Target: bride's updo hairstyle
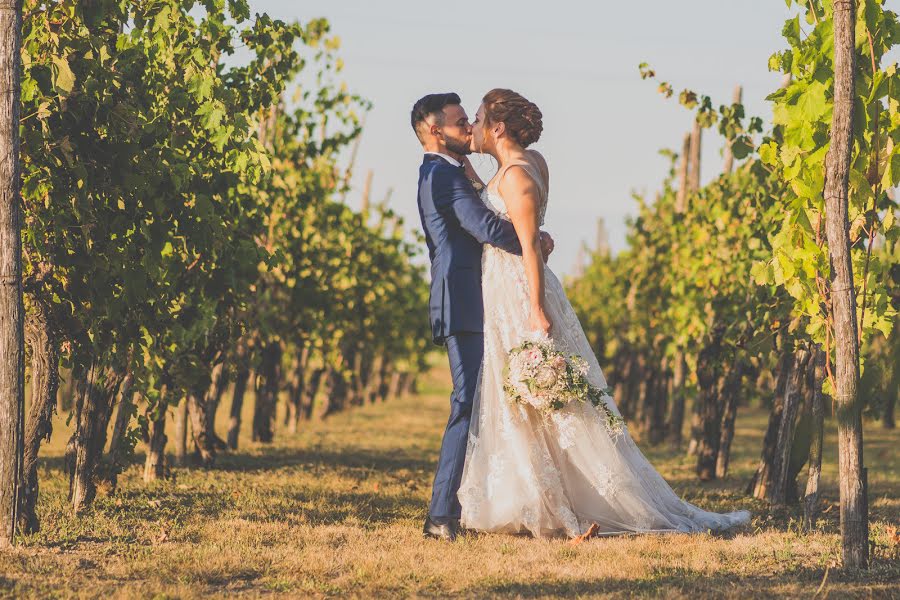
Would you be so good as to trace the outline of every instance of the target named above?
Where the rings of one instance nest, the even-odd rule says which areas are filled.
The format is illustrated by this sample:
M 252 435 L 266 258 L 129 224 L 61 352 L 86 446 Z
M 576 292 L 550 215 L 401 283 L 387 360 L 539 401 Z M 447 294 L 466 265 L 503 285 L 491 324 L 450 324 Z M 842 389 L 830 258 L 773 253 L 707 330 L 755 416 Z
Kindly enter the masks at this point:
M 524 148 L 538 141 L 543 130 L 541 110 L 536 105 L 512 90 L 498 88 L 492 90 L 485 95 L 482 101 L 484 108 L 486 127 L 503 121 L 508 136 Z

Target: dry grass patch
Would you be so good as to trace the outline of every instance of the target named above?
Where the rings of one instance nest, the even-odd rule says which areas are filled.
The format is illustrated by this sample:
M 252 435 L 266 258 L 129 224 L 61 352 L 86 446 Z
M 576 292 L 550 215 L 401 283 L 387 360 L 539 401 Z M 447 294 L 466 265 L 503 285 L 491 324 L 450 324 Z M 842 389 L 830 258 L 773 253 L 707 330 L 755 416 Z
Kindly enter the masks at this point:
M 242 451 L 221 457 L 216 470 L 176 469 L 175 479 L 144 486 L 137 466 L 123 475 L 117 495 L 99 497 L 92 511 L 77 519 L 68 513 L 61 459 L 67 429 L 61 419 L 42 463 L 41 533 L 24 539 L 18 549 L 0 555 L 0 594 L 6 597 L 102 598 L 297 597 L 650 597 L 681 598 L 812 597 L 826 579 L 818 597 L 899 598 L 900 556 L 891 527 L 900 524 L 900 465 L 895 451 L 900 435 L 868 422 L 866 436 L 875 556 L 868 572 L 842 572 L 835 568 L 839 555 L 836 498 L 836 446 L 832 422 L 829 426 L 824 474 L 826 511 L 818 532 L 802 532 L 798 508 L 771 509 L 742 495 L 742 489 L 757 461 L 766 415 L 756 410 L 739 416 L 731 475 L 726 481 L 700 485 L 694 477 L 692 462 L 668 448 L 647 448 L 647 454 L 682 496 L 710 510 L 750 509 L 755 515 L 751 526 L 728 536 L 696 535 L 633 536 L 595 539 L 573 547 L 564 540 L 536 540 L 521 536 L 469 535 L 453 545 L 422 539 L 420 531 L 448 404 L 446 371 L 436 368 L 418 397 L 361 409 L 310 425 L 293 437 L 280 432 L 274 444 L 264 447 L 242 439 Z

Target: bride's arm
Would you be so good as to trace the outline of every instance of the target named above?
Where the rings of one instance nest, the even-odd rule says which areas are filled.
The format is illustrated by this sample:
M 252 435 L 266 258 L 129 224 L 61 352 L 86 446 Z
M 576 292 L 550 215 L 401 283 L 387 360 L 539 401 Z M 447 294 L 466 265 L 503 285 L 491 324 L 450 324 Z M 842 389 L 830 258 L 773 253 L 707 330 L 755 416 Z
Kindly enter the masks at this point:
M 551 325 L 545 310 L 545 294 L 544 263 L 540 238 L 539 221 L 540 192 L 535 182 L 522 168 L 511 167 L 499 183 L 500 192 L 522 247 L 522 256 L 529 285 L 530 309 L 529 328 L 549 335 Z

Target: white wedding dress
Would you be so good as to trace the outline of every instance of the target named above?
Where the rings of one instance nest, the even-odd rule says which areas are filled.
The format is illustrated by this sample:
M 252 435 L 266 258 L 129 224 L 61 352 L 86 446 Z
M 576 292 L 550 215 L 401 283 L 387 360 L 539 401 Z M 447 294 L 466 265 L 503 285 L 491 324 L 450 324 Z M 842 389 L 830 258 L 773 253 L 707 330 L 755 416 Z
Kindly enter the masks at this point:
M 484 357 L 478 390 L 476 394 L 461 486 L 458 495 L 462 508 L 461 524 L 466 528 L 485 532 L 530 533 L 537 537 L 582 535 L 596 522 L 601 536 L 633 532 L 691 532 L 725 529 L 749 522 L 748 511 L 720 514 L 704 511 L 680 499 L 642 454 L 626 430 L 614 436 L 608 432 L 602 412 L 589 403 L 573 402 L 548 418 L 523 405 L 508 403 L 503 390 L 503 372 L 509 350 L 535 334 L 528 329 L 529 289 L 522 258 L 486 244 L 483 251 Z M 545 266 L 545 308 L 552 325 L 550 336 L 556 348 L 568 354 L 576 354 L 588 361 L 590 383 L 603 389 L 608 384 L 559 279 Z M 489 207 L 508 220 L 505 203 L 496 191 L 484 190 L 481 196 Z M 542 191 L 541 224 L 548 200 L 543 179 L 531 164 L 522 164 Z M 620 414 L 610 399 L 613 413 Z

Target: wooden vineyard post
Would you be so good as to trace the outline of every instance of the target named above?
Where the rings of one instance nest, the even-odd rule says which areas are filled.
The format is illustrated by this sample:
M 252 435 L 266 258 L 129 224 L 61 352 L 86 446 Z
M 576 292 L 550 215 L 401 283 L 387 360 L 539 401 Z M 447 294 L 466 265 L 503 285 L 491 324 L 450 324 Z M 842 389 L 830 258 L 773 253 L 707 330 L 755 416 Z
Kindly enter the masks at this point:
M 723 168 L 723 173 L 729 174 L 732 172 L 734 159 L 730 143 L 727 143 L 725 150 Z M 740 104 L 742 101 L 742 86 L 739 85 L 735 87 L 732 104 Z
M 23 466 L 24 412 L 24 312 L 22 295 L 20 190 L 21 191 L 19 152 L 20 93 L 21 3 L 14 0 L 1 0 L 0 5 L 0 95 L 0 355 L 2 362 L 0 369 L 0 548 L 13 545 L 18 515 L 21 473 Z
M 835 347 L 835 401 L 838 425 L 840 497 L 840 520 L 843 566 L 865 568 L 868 561 L 868 529 L 861 413 L 858 395 L 859 373 L 859 349 L 857 333 L 856 300 L 850 251 L 848 212 L 848 191 L 853 132 L 855 69 L 855 43 L 856 3 L 848 0 L 839 0 L 834 3 L 834 96 L 830 146 L 826 158 L 826 181 L 825 186 L 826 230 L 831 266 L 830 296 Z
M 700 169 L 701 161 L 702 127 L 696 119 L 693 124 L 690 140 L 690 167 L 688 177 L 688 188 L 689 192 L 694 193 L 700 189 L 701 173 Z M 687 211 L 687 205 L 685 205 L 683 210 Z
M 686 209 L 688 186 L 688 175 L 690 167 L 691 153 L 691 145 L 692 135 L 687 132 L 684 137 L 680 162 L 678 171 L 679 175 L 678 191 L 677 192 L 675 210 L 678 214 L 683 214 Z

